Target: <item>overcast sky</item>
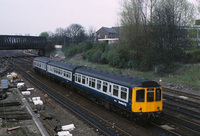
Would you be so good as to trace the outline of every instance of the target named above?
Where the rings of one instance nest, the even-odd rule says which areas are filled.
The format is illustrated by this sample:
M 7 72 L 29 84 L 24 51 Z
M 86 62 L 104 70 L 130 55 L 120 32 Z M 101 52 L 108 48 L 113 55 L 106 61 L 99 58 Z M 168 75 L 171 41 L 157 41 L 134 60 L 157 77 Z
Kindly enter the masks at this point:
M 121 7 L 120 3 L 124 0 L 0 0 L 0 35 L 16 35 L 14 34 L 22 35 L 27 34 L 34 35 L 38 35 L 42 32 L 46 31 L 50 31 L 55 32 L 55 29 L 60 27 L 65 28 L 74 23 L 82 25 L 87 31 L 89 27 L 93 27 L 96 30 L 100 29 L 102 26 L 109 27 L 118 25 L 119 17 L 118 15 Z
M 103 26 L 111 27 L 117 25 L 117 20 L 120 7 L 120 0 L 0 0 L 0 35 L 26 34 L 34 35 L 38 35 L 42 32 L 46 31 L 50 31 L 55 32 L 55 29 L 60 27 L 65 28 L 72 24 L 76 23 L 81 25 L 87 29 L 92 26 L 96 30 Z

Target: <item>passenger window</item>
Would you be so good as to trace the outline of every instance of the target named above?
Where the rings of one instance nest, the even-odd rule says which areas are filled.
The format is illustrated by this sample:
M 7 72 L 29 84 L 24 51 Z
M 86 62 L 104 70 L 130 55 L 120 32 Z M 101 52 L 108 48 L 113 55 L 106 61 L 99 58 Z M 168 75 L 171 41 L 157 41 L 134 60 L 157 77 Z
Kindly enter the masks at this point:
M 77 74 L 75 74 L 75 81 L 78 81 Z
M 147 95 L 147 102 L 153 102 L 154 100 L 154 92 L 148 92 Z
M 113 95 L 118 97 L 119 87 L 117 85 L 113 85 Z
M 95 88 L 95 83 L 96 81 L 93 77 L 92 79 L 92 87 Z
M 161 89 L 156 89 L 156 100 L 154 101 L 161 101 Z
M 113 92 L 112 91 L 112 85 L 109 85 L 109 93 Z
M 123 87 L 121 87 L 121 99 L 122 99 L 126 100 L 127 98 L 127 89 Z
M 64 77 L 68 78 L 68 75 L 66 71 L 64 71 Z
M 63 71 L 59 69 L 59 73 L 61 76 L 63 72 L 61 72 Z
M 79 73 L 78 78 L 78 82 L 81 83 L 81 75 Z
M 136 102 L 144 102 L 145 94 L 145 90 L 143 88 L 142 90 L 138 90 L 136 93 Z
M 107 92 L 108 87 L 108 83 L 107 82 L 103 82 L 103 92 Z
M 85 76 L 82 76 L 82 84 L 85 84 Z
M 86 76 L 86 83 L 88 86 L 88 78 Z
M 97 89 L 100 90 L 101 90 L 101 81 L 99 80 L 97 80 Z
M 70 78 L 71 78 L 71 73 L 69 72 L 67 72 L 67 77 Z
M 89 86 L 92 87 L 92 78 L 89 78 Z

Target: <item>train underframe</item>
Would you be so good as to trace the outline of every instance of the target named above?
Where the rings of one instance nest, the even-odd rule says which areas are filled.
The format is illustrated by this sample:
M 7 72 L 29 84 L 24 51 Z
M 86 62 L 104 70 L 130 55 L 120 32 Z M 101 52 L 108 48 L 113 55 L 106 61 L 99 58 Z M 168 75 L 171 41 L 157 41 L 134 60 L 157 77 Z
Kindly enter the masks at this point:
M 77 92 L 88 99 L 89 99 L 95 103 L 104 107 L 107 109 L 108 109 L 116 113 L 121 115 L 126 118 L 136 123 L 141 125 L 145 125 L 146 123 L 155 121 L 156 120 L 163 115 L 163 112 L 162 111 L 152 112 L 144 112 L 134 113 L 120 107 L 103 99 L 97 97 L 82 90 L 78 88 L 76 88 Z

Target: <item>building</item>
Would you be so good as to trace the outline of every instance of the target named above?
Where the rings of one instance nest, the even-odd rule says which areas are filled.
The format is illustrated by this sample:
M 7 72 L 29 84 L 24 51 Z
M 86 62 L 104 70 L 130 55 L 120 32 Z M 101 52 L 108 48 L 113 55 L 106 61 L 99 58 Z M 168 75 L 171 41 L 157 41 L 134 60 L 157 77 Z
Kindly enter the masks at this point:
M 120 27 L 110 27 L 112 28 L 106 27 L 101 27 L 96 33 L 96 41 L 105 41 L 109 43 L 110 45 L 110 43 L 114 43 L 118 41 L 119 39 L 119 31 Z

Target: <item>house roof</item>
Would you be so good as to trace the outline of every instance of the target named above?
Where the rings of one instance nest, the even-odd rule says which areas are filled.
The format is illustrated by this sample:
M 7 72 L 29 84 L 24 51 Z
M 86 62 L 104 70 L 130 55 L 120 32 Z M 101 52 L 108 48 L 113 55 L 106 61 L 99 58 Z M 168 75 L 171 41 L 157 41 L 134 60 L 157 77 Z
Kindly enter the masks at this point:
M 102 29 L 103 29 L 109 33 L 114 33 L 114 34 L 118 33 L 118 30 L 116 28 L 118 27 L 111 27 L 113 28 L 105 27 L 101 27 L 97 32 L 97 33 Z
M 115 29 L 106 27 L 103 27 L 107 32 L 112 33 L 117 33 Z

